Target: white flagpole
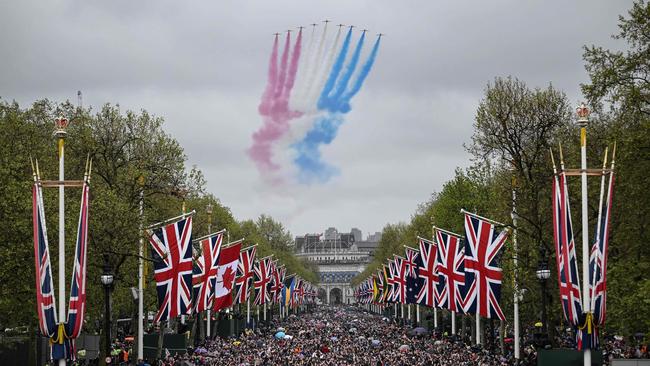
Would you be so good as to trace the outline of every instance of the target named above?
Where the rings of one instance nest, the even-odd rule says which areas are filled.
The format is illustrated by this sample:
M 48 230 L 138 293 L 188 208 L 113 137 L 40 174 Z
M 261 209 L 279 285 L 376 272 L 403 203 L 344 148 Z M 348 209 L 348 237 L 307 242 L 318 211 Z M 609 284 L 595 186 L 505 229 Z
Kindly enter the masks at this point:
M 143 297 L 144 296 L 143 289 L 144 275 L 143 270 L 144 262 L 143 258 L 144 254 L 143 222 L 143 211 L 144 189 L 143 187 L 144 183 L 144 177 L 140 176 L 139 182 L 141 186 L 140 195 L 139 208 L 140 222 L 139 231 L 140 235 L 139 244 L 138 283 L 138 337 L 137 342 L 138 346 L 137 351 L 138 359 L 144 359 L 143 350 L 143 342 L 144 328 L 143 324 L 144 320 Z
M 481 321 L 479 313 L 478 314 L 478 310 L 476 314 L 476 344 L 479 345 L 481 344 L 481 331 L 480 329 L 481 325 Z
M 416 321 L 419 327 L 420 323 L 420 306 L 416 304 L 415 306 L 416 308 Z
M 587 174 L 586 127 L 588 123 L 588 119 L 589 111 L 583 103 L 577 110 L 579 118 L 577 122 L 580 127 L 581 155 L 581 172 L 582 214 L 582 251 L 583 301 L 583 312 L 587 313 L 591 313 L 591 305 L 589 287 L 589 256 L 590 248 L 588 236 L 588 199 Z M 591 353 L 589 348 L 584 348 L 584 366 L 591 366 Z M 587 336 L 586 333 L 583 337 Z
M 247 327 L 250 323 L 250 296 L 248 296 L 247 301 Z
M 517 222 L 516 199 L 516 179 L 514 169 L 513 172 L 513 177 L 512 184 L 513 182 L 512 197 L 512 211 L 511 215 L 513 223 L 513 248 L 514 254 L 513 258 L 514 270 L 514 279 L 513 277 L 514 285 L 513 298 L 514 308 L 514 356 L 516 360 L 520 359 L 520 337 L 519 304 L 519 291 L 517 279 L 518 269 L 518 256 L 517 233 Z
M 438 323 L 437 308 L 434 307 L 433 309 L 434 313 L 434 328 L 437 329 L 438 327 Z
M 455 335 L 456 333 L 456 313 L 455 311 L 451 311 L 451 321 L 452 335 Z
M 407 304 L 407 311 L 408 315 L 407 315 L 409 322 L 411 319 L 411 305 L 409 304 Z
M 66 131 L 59 127 L 55 133 L 58 139 L 59 163 L 59 231 L 58 254 L 58 320 L 59 324 L 63 324 L 66 318 L 65 313 L 66 308 L 65 301 L 65 213 L 64 206 L 65 202 L 64 195 L 64 150 Z M 56 123 L 62 125 L 68 122 L 62 116 Z M 59 366 L 66 366 L 66 359 L 59 359 Z

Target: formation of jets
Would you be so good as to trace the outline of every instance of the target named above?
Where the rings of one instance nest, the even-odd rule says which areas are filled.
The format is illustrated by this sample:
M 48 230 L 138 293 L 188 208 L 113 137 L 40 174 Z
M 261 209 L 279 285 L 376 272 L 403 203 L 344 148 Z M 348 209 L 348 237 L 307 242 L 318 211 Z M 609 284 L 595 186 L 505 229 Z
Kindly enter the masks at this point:
M 305 28 L 307 27 L 303 26 L 300 26 L 296 28 L 301 31 Z M 382 33 L 378 33 L 377 35 L 379 39 L 380 38 L 386 34 Z M 327 25 L 327 23 L 331 22 L 331 20 L 325 19 L 326 20 L 321 21 Z M 356 26 L 352 25 L 348 25 L 349 29 L 352 30 Z M 318 24 L 316 23 L 311 23 L 310 25 L 315 28 Z M 343 24 L 338 24 L 339 29 L 342 27 L 347 26 Z M 361 33 L 365 33 L 369 31 L 368 29 L 363 29 Z M 278 35 L 279 37 L 279 33 L 274 33 L 273 35 L 277 37 Z M 287 30 L 287 34 L 292 32 L 291 28 L 290 30 Z

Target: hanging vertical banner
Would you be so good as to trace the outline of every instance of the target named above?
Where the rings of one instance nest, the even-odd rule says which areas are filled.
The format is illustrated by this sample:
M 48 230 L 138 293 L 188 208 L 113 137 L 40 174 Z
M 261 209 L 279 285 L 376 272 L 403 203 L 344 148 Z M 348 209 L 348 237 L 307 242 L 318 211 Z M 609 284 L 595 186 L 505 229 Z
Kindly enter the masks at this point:
M 465 255 L 464 253 L 465 249 L 460 236 L 435 228 L 435 233 L 437 244 L 437 262 L 436 267 L 440 281 L 436 287 L 436 302 L 438 307 L 454 312 L 463 312 L 463 287 L 465 283 L 465 270 L 464 265 Z
M 82 187 L 82 195 L 75 251 L 74 264 L 71 283 L 67 323 L 65 327 L 66 337 L 74 339 L 78 337 L 81 331 L 84 319 L 86 299 L 86 276 L 87 262 L 88 220 L 89 198 L 89 185 L 86 180 Z
M 419 255 L 421 264 L 418 269 L 418 275 L 422 282 L 416 300 L 416 304 L 432 307 L 436 306 L 435 295 L 435 290 L 438 283 L 438 274 L 436 269 L 437 249 L 434 243 L 428 240 L 419 237 Z
M 42 196 L 42 189 L 39 183 L 35 182 L 33 188 L 33 219 L 34 241 L 35 270 L 37 306 L 39 321 L 39 328 L 42 335 L 49 337 L 54 336 L 56 332 L 58 323 L 52 273 L 47 236 L 46 226 Z
M 464 310 L 468 313 L 474 313 L 486 318 L 496 317 L 501 320 L 506 320 L 499 303 L 501 293 L 502 271 L 500 264 L 501 251 L 508 235 L 508 230 L 497 231 L 493 223 L 470 213 L 465 213 L 465 231 L 466 235 L 465 250 L 465 263 Z
M 159 228 L 148 230 L 150 244 L 152 248 L 152 255 L 154 266 L 154 279 L 156 280 L 159 309 L 155 317 L 154 322 L 164 321 L 180 315 L 189 314 L 192 309 L 192 279 L 193 271 L 191 237 L 192 227 L 192 216 L 188 216 Z
M 411 247 L 405 247 L 405 255 L 404 260 L 406 275 L 406 296 L 405 303 L 410 304 L 417 304 L 418 296 L 424 284 L 424 281 L 418 274 L 423 265 L 419 250 Z
M 253 268 L 253 264 L 255 260 L 257 246 L 252 246 L 242 250 L 240 253 L 240 257 L 238 265 L 236 283 L 237 290 L 235 302 L 238 303 L 246 303 L 249 298 L 251 282 L 254 275 Z
M 211 309 L 214 296 L 219 257 L 225 229 L 200 240 L 199 243 L 202 255 L 194 262 L 193 278 L 194 296 L 194 307 L 196 312 L 202 312 Z
M 271 275 L 270 271 L 271 261 L 271 256 L 260 259 L 254 266 L 255 277 L 254 284 L 255 294 L 254 304 L 259 306 L 268 302 L 269 296 L 268 287 L 271 281 Z
M 215 285 L 215 293 L 214 297 L 213 310 L 216 311 L 230 307 L 233 303 L 232 291 L 235 283 L 236 272 L 238 268 L 241 249 L 242 240 L 240 240 L 231 245 L 222 249 L 220 254 Z

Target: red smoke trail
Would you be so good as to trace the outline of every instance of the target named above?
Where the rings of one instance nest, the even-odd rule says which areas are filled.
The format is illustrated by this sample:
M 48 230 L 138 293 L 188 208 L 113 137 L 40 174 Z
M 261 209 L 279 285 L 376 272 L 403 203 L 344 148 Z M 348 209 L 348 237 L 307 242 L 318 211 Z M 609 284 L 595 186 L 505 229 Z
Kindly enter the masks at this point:
M 284 48 L 281 59 L 280 70 L 278 78 L 278 82 L 276 87 L 274 97 L 277 101 L 281 96 L 283 91 L 287 73 L 287 69 L 289 56 L 290 42 L 290 33 L 287 33 L 287 36 L 285 42 Z
M 258 110 L 261 115 L 267 115 L 270 113 L 273 102 L 273 96 L 276 88 L 277 80 L 277 65 L 278 41 L 278 37 L 276 34 L 275 38 L 269 63 L 267 85 L 265 90 L 260 104 Z
M 289 65 L 290 34 L 287 34 L 285 45 L 281 59 L 279 75 L 277 71 L 277 37 L 274 44 L 273 53 L 269 68 L 269 83 L 272 79 L 275 85 L 267 85 L 259 111 L 264 118 L 263 126 L 253 134 L 253 144 L 248 151 L 249 156 L 254 160 L 260 171 L 274 171 L 280 167 L 272 161 L 272 143 L 281 138 L 289 129 L 289 120 L 298 117 L 302 113 L 290 111 L 288 107 L 288 99 L 296 78 L 301 51 L 302 31 L 300 31 L 294 45 L 291 57 L 291 61 Z M 274 71 L 272 78 L 271 74 L 272 68 Z

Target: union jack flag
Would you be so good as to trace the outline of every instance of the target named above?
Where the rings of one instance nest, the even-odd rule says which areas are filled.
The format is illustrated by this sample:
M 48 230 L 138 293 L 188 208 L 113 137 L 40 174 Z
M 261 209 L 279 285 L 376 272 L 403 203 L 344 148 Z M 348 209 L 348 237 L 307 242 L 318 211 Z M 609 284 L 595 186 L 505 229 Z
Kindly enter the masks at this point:
M 280 303 L 282 292 L 284 286 L 283 282 L 285 273 L 286 273 L 286 269 L 284 266 L 276 267 L 272 274 L 271 294 L 273 303 Z
M 156 280 L 159 309 L 153 322 L 160 322 L 180 315 L 189 314 L 192 309 L 192 296 L 191 292 L 193 267 L 192 260 L 191 232 L 192 228 L 192 217 L 189 216 L 160 228 L 149 230 L 149 241 L 152 247 L 152 256 L 154 263 L 154 279 Z
M 436 300 L 438 307 L 447 309 L 453 312 L 463 312 L 463 295 L 462 290 L 465 283 L 465 269 L 464 265 L 465 255 L 465 249 L 460 236 L 450 234 L 450 233 L 436 229 L 435 233 L 437 244 L 436 270 L 439 281 L 436 287 Z
M 573 236 L 571 216 L 566 178 L 564 173 L 554 176 L 553 187 L 553 208 L 554 240 L 556 252 L 556 260 L 558 272 L 558 281 L 560 289 L 560 294 L 563 311 L 566 320 L 575 327 L 579 324 L 579 319 L 582 315 L 581 295 L 579 275 L 576 256 L 575 243 Z
M 466 242 L 465 247 L 465 295 L 463 300 L 465 312 L 478 314 L 483 317 L 490 318 L 496 315 L 501 320 L 506 320 L 499 304 L 501 291 L 502 271 L 500 264 L 500 252 L 507 238 L 507 230 L 496 232 L 494 224 L 466 212 L 465 221 Z
M 394 288 L 394 301 L 400 303 L 406 303 L 406 264 L 404 258 L 396 255 L 394 257 L 394 274 L 393 278 Z
M 595 241 L 591 249 L 590 262 L 590 292 L 591 306 L 596 324 L 603 325 L 605 321 L 606 313 L 606 275 L 610 217 L 613 197 L 614 176 L 613 169 L 610 172 L 609 181 L 607 187 L 607 195 L 603 203 L 603 198 L 605 183 L 605 176 L 603 175 L 601 182 L 601 195 L 598 224 L 596 230 L 596 234 Z
M 200 241 L 200 247 L 202 251 L 202 255 L 194 262 L 193 278 L 195 309 L 196 312 L 202 312 L 212 308 L 212 304 L 214 299 L 214 292 L 218 268 L 219 258 L 223 237 L 224 231 L 220 231 Z
M 239 263 L 237 271 L 236 285 L 237 287 L 237 293 L 236 297 L 237 303 L 245 303 L 249 300 L 250 286 L 254 274 L 253 265 L 255 260 L 256 250 L 256 246 L 252 246 L 241 251 Z
M 271 263 L 271 257 L 265 257 L 256 262 L 254 268 L 255 278 L 254 283 L 254 287 L 256 294 L 254 301 L 254 305 L 261 305 L 269 301 L 268 287 L 271 281 L 271 275 L 270 271 Z
M 87 260 L 86 259 L 88 235 L 89 185 L 86 180 L 82 187 L 82 194 L 79 220 L 73 270 L 71 284 L 67 322 L 65 328 L 66 337 L 73 339 L 77 338 L 81 331 L 85 312 L 86 296 L 86 274 Z
M 421 265 L 418 269 L 418 276 L 422 279 L 423 283 L 417 296 L 417 303 L 421 305 L 425 305 L 429 307 L 433 307 L 436 305 L 435 296 L 435 292 L 438 281 L 438 274 L 436 268 L 437 250 L 434 243 L 425 239 L 419 238 L 419 256 L 421 260 Z
M 409 247 L 405 247 L 405 252 L 404 263 L 406 267 L 406 276 L 413 278 L 418 278 L 418 271 L 417 258 L 419 254 L 417 249 Z
M 47 236 L 46 226 L 42 196 L 42 189 L 39 183 L 35 182 L 33 188 L 33 224 L 36 286 L 37 306 L 39 321 L 39 327 L 41 332 L 44 336 L 51 337 L 55 335 L 58 321 L 57 316 L 52 274 Z

